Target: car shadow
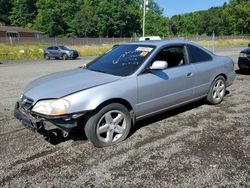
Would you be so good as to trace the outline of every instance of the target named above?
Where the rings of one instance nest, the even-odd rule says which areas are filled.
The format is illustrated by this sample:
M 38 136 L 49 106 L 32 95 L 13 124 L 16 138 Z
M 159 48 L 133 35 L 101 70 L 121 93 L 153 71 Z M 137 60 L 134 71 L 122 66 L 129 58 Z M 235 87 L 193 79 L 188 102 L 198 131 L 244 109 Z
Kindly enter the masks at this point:
M 152 116 L 149 117 L 139 121 L 133 126 L 131 131 L 129 135 L 129 137 L 131 136 L 137 131 L 142 128 L 151 124 L 156 123 L 165 119 L 167 119 L 169 118 L 185 112 L 199 107 L 205 105 L 209 104 L 208 103 L 205 99 L 201 99 L 201 100 L 192 103 L 186 104 L 188 105 L 181 106 L 177 108 L 160 113 L 156 115 Z M 229 95 L 230 93 L 227 89 L 226 92 L 225 96 Z
M 242 75 L 250 75 L 250 69 L 248 70 L 241 70 L 239 69 L 235 71 L 237 73 L 235 74 Z
M 174 109 L 163 112 L 153 116 L 151 116 L 147 118 L 141 120 L 136 123 L 135 126 L 133 126 L 131 131 L 129 135 L 129 137 L 131 136 L 140 129 L 151 124 L 156 123 L 165 119 L 167 119 L 169 118 L 185 112 L 199 107 L 203 105 L 207 104 L 205 100 L 203 99 L 198 101 L 197 101 Z

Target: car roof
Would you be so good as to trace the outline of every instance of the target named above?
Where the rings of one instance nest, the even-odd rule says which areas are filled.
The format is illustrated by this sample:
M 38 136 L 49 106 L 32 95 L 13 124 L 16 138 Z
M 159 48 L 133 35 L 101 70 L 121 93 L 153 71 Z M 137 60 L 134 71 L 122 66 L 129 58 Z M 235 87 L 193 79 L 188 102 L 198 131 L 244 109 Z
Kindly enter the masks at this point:
M 151 45 L 159 47 L 164 45 L 177 44 L 194 44 L 185 40 L 147 40 L 145 41 L 138 41 L 130 43 L 126 43 L 128 46 L 128 44 L 141 45 Z
M 195 43 L 187 41 L 188 40 L 148 40 L 146 41 L 138 41 L 129 43 L 121 44 L 119 45 L 139 45 L 156 46 L 154 47 L 159 48 L 163 46 L 170 45 L 178 45 L 189 44 L 197 47 L 205 51 L 211 55 L 214 56 L 215 54 L 208 49 L 201 46 Z

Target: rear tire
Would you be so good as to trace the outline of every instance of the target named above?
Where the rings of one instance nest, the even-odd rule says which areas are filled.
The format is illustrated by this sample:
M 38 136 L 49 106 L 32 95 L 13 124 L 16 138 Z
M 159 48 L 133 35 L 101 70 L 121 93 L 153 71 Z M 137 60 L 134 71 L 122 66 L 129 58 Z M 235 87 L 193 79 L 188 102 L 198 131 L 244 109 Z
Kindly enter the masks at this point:
M 94 146 L 99 147 L 104 147 L 114 145 L 126 139 L 130 131 L 131 125 L 131 119 L 130 114 L 127 108 L 121 104 L 117 103 L 112 103 L 100 109 L 95 110 L 94 112 L 90 114 L 85 125 L 85 133 L 88 139 L 92 142 Z
M 226 87 L 225 78 L 222 76 L 218 76 L 213 82 L 211 86 L 208 94 L 206 99 L 207 99 L 208 102 L 213 105 L 216 105 L 222 102 L 224 97 L 226 93 Z

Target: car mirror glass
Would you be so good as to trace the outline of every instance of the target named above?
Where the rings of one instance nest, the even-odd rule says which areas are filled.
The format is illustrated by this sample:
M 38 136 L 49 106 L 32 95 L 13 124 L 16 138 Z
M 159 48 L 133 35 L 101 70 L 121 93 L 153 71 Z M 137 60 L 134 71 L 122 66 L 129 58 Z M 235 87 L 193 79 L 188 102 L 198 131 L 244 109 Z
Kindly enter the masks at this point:
M 150 68 L 152 70 L 163 70 L 168 68 L 168 64 L 167 61 L 155 61 Z

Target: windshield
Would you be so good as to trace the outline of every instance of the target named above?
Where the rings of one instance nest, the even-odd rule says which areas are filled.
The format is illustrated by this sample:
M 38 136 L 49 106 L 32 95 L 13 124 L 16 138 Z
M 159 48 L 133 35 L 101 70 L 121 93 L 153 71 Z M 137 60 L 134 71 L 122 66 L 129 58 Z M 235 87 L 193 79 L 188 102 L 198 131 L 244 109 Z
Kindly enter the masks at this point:
M 106 73 L 118 76 L 126 76 L 130 75 L 136 71 L 143 63 L 147 57 L 151 54 L 154 48 L 154 47 L 150 46 L 140 45 L 121 45 L 115 47 L 106 53 L 102 56 L 98 58 L 88 65 L 87 64 L 87 69 L 94 71 Z

